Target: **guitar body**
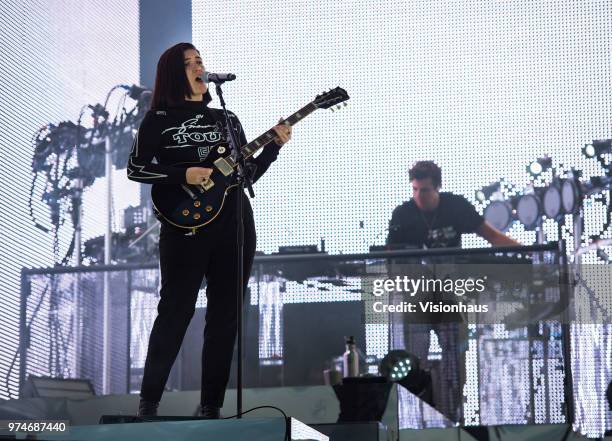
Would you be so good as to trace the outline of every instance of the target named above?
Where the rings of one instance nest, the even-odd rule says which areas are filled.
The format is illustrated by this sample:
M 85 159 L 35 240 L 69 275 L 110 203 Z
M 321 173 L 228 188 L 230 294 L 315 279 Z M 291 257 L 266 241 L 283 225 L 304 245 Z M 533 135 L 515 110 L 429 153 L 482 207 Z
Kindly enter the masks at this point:
M 234 182 L 233 178 L 236 165 L 230 155 L 225 156 L 217 155 L 216 159 L 207 157 L 205 162 L 194 164 L 174 164 L 187 168 L 193 166 L 212 168 L 213 172 L 208 181 L 201 185 L 188 185 L 154 184 L 152 188 L 152 196 L 155 213 L 159 220 L 174 227 L 194 232 L 215 220 L 225 205 L 228 193 L 237 186 Z M 317 98 L 285 119 L 283 123 L 292 126 L 310 114 L 317 109 L 328 109 L 334 106 L 340 107 L 340 103 L 343 103 L 350 98 L 344 89 L 338 87 L 315 97 Z M 244 146 L 240 147 L 240 157 L 247 159 L 274 139 L 276 135 L 274 127 Z
M 199 167 L 212 167 L 214 171 L 206 185 L 190 185 L 154 184 L 151 193 L 155 213 L 160 221 L 177 228 L 194 231 L 212 222 L 219 214 L 224 206 L 227 195 L 236 185 L 232 183 L 234 175 L 225 176 L 211 164 L 201 163 Z

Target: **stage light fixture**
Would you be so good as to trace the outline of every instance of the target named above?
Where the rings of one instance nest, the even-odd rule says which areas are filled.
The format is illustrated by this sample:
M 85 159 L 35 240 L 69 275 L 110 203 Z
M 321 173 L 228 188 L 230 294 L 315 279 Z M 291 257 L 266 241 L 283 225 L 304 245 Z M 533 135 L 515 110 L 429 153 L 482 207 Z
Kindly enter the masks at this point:
M 592 158 L 596 156 L 595 148 L 594 148 L 592 144 L 586 144 L 582 149 L 582 151 L 583 155 L 587 158 Z
M 380 374 L 386 377 L 393 382 L 397 382 L 407 377 L 411 373 L 419 369 L 419 362 L 417 357 L 403 350 L 392 350 L 384 357 L 379 366 Z
M 561 199 L 563 211 L 566 214 L 575 214 L 579 212 L 581 204 L 582 196 L 581 192 L 581 188 L 578 180 L 574 177 L 569 179 L 564 179 L 561 184 Z
M 525 229 L 530 230 L 535 229 L 538 225 L 543 213 L 541 199 L 535 190 L 534 193 L 523 194 L 518 198 L 516 210 L 518 220 L 524 225 Z
M 587 158 L 592 158 L 606 154 L 612 153 L 612 139 L 603 139 L 601 140 L 593 140 L 591 144 L 586 144 L 582 149 L 583 155 Z
M 560 220 L 564 214 L 562 210 L 561 182 L 559 179 L 555 179 L 541 194 L 541 201 L 543 213 L 550 219 Z
M 546 155 L 531 162 L 527 167 L 527 172 L 534 177 L 536 177 L 548 170 L 552 167 L 552 158 Z
M 383 358 L 379 365 L 379 371 L 382 376 L 386 377 L 389 381 L 398 383 L 404 387 L 409 391 L 431 405 L 433 405 L 433 400 L 431 378 L 430 373 L 421 369 L 419 365 L 419 359 L 414 355 L 404 350 L 392 350 Z
M 505 232 L 509 229 L 515 217 L 513 204 L 516 198 L 509 200 L 495 200 L 490 202 L 484 210 L 484 217 L 487 222 L 500 231 Z
M 496 193 L 500 192 L 501 188 L 501 182 L 497 181 L 499 182 L 494 182 L 488 185 L 483 187 L 475 192 L 475 196 L 478 201 L 483 202 L 489 199 Z

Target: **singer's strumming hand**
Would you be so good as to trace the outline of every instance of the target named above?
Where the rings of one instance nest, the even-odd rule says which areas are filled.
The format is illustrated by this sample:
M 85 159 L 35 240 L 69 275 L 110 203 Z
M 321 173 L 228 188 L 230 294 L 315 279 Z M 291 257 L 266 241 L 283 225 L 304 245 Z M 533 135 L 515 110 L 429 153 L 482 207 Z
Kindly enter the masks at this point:
M 186 170 L 186 180 L 188 184 L 195 185 L 199 185 L 207 181 L 212 173 L 213 172 L 212 168 L 195 167 L 191 167 Z

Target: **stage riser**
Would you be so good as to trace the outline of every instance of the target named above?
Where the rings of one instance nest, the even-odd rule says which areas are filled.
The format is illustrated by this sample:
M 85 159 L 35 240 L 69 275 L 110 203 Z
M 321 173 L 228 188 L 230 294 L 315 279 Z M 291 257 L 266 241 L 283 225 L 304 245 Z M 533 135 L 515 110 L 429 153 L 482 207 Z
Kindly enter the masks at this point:
M 317 432 L 292 418 L 288 426 L 284 417 L 277 418 L 262 418 L 223 420 L 201 420 L 179 421 L 153 422 L 122 424 L 109 424 L 90 426 L 72 426 L 68 434 L 52 434 L 47 432 L 40 434 L 40 439 L 50 440 L 77 441 L 184 441 L 218 440 L 231 441 L 278 441 L 284 439 L 286 431 L 289 430 L 291 440 L 306 440 L 329 441 L 328 437 Z

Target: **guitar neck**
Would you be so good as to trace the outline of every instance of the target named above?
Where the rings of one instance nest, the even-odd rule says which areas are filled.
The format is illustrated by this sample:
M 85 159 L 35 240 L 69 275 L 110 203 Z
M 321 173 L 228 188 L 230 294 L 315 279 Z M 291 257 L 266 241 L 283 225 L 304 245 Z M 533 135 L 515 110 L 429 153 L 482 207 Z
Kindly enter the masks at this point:
M 272 128 L 253 140 L 241 148 L 241 153 L 245 159 L 250 157 L 255 153 L 266 145 L 273 141 L 275 137 L 277 137 L 276 133 L 273 128 Z M 293 126 L 317 109 L 317 108 L 313 103 L 309 103 L 285 119 L 283 123 L 290 126 Z

